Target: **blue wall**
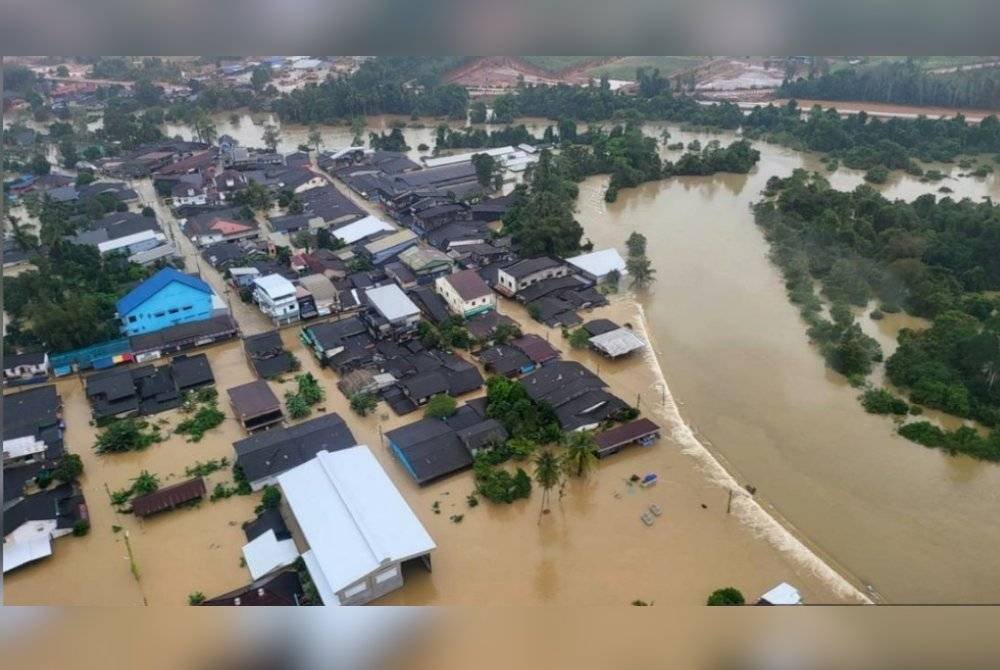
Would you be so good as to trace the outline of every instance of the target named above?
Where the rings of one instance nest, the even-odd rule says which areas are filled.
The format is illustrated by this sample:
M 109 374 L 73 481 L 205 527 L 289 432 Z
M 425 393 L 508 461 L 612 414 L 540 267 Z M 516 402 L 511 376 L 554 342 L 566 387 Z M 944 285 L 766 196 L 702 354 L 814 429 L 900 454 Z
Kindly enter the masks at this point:
M 212 296 L 193 287 L 175 281 L 170 283 L 136 307 L 130 313 L 119 315 L 123 323 L 123 332 L 128 336 L 157 331 L 178 324 L 207 319 L 212 316 Z

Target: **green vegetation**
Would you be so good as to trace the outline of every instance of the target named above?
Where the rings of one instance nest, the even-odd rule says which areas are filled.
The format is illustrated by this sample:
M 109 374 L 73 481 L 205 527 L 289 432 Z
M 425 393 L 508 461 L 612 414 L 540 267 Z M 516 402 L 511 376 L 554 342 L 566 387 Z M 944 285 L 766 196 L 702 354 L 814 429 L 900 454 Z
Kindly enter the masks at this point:
M 583 229 L 573 216 L 578 189 L 563 167 L 562 156 L 557 160 L 549 150 L 543 150 L 537 163 L 532 170 L 529 185 L 517 185 L 514 206 L 503 216 L 504 233 L 512 235 L 512 241 L 523 257 L 547 254 L 562 257 L 571 256 L 579 250 Z
M 196 606 L 200 605 L 206 601 L 206 597 L 201 591 L 196 591 L 189 594 L 188 599 L 188 604 L 191 606 Z
M 401 129 L 397 127 L 391 130 L 388 134 L 374 133 L 369 133 L 369 144 L 372 149 L 385 151 L 402 152 L 407 152 L 410 148 L 406 143 L 404 136 Z
M 910 203 L 887 200 L 866 185 L 847 193 L 835 191 L 821 178 L 798 171 L 789 178 L 768 181 L 768 199 L 755 206 L 756 217 L 772 247 L 772 257 L 783 271 L 791 300 L 798 304 L 812 336 L 820 345 L 830 365 L 848 375 L 863 376 L 881 356 L 876 343 L 862 334 L 845 304 L 865 305 L 872 297 L 881 301 L 881 311 L 905 311 L 934 321 L 932 327 L 919 332 L 904 329 L 899 335 L 899 347 L 886 364 L 887 377 L 895 386 L 908 392 L 911 402 L 935 408 L 994 427 L 1000 425 L 1000 300 L 1000 226 L 997 206 L 989 202 L 939 200 L 929 193 Z M 832 303 L 832 322 L 821 316 L 821 304 L 812 287 L 815 280 Z M 862 394 L 866 407 L 903 409 L 880 395 Z M 963 442 L 947 449 L 980 455 L 989 451 Z M 901 435 L 935 441 L 921 434 L 922 428 L 904 428 Z
M 585 477 L 597 466 L 597 446 L 592 431 L 576 431 L 564 435 L 562 442 L 565 449 L 562 455 L 562 465 L 567 474 L 577 477 Z
M 947 431 L 925 421 L 901 425 L 898 430 L 899 434 L 908 439 L 928 447 L 941 449 L 952 455 L 963 454 L 979 459 L 995 462 L 1000 461 L 1000 431 L 994 430 L 989 436 L 984 438 L 973 428 L 966 426 L 961 427 L 953 431 Z
M 132 479 L 132 485 L 131 490 L 134 495 L 146 495 L 159 489 L 160 485 L 159 479 L 156 475 L 144 470 L 136 477 Z
M 111 453 L 120 453 L 145 449 L 152 444 L 163 440 L 158 427 L 142 420 L 131 418 L 126 418 L 109 423 L 98 436 L 94 447 L 96 452 L 100 454 Z
M 738 606 L 746 604 L 743 594 L 737 589 L 733 587 L 727 587 L 714 591 L 708 598 L 706 604 L 710 606 Z
M 313 406 L 322 401 L 325 396 L 325 392 L 311 372 L 296 376 L 297 392 L 285 392 L 286 404 L 289 414 L 293 418 L 301 418 L 310 414 Z
M 228 458 L 224 457 L 221 459 L 215 459 L 209 460 L 203 463 L 198 461 L 192 466 L 186 467 L 185 474 L 187 477 L 206 476 L 229 466 L 229 462 Z
M 531 479 L 522 468 L 517 468 L 514 475 L 499 466 L 504 458 L 499 450 L 490 449 L 481 451 L 477 454 L 474 460 L 473 471 L 478 493 L 488 500 L 495 503 L 512 503 L 518 499 L 529 497 L 531 492 Z
M 571 347 L 578 349 L 586 348 L 589 344 L 590 334 L 582 328 L 578 328 L 569 333 L 569 337 L 568 337 Z
M 538 452 L 534 460 L 535 470 L 534 479 L 542 488 L 541 506 L 539 518 L 540 523 L 541 515 L 549 512 L 549 505 L 551 490 L 562 482 L 563 472 L 559 459 L 551 449 L 545 449 Z
M 282 498 L 281 490 L 277 486 L 269 485 L 265 485 L 262 490 L 261 505 L 262 509 L 265 510 L 277 509 L 280 505 Z
M 419 323 L 417 332 L 423 345 L 430 349 L 449 349 L 453 348 L 468 349 L 473 343 L 472 338 L 465 325 L 463 317 L 456 315 L 451 315 L 443 324 L 437 325 L 425 320 Z
M 865 67 L 851 67 L 813 78 L 785 82 L 777 94 L 787 97 L 828 100 L 867 101 L 926 106 L 959 107 L 982 109 L 996 109 L 1000 104 L 1000 73 L 993 67 L 959 70 L 955 72 L 940 74 L 928 73 L 922 64 L 913 61 L 901 62 L 883 62 Z
M 860 397 L 860 401 L 867 412 L 874 414 L 892 414 L 902 416 L 908 414 L 910 407 L 906 402 L 886 390 L 870 388 L 865 391 Z
M 217 406 L 214 400 L 199 407 L 193 416 L 183 421 L 175 428 L 176 433 L 188 435 L 188 442 L 199 442 L 207 431 L 221 424 L 225 420 L 225 415 Z
M 432 397 L 426 405 L 424 413 L 425 417 L 443 419 L 452 416 L 456 411 L 456 400 L 445 392 Z
M 363 417 L 370 413 L 374 412 L 377 406 L 378 402 L 377 396 L 371 393 L 356 393 L 350 397 L 350 407 L 354 412 Z
M 4 307 L 10 320 L 7 326 L 6 344 L 13 347 L 54 352 L 71 350 L 120 337 L 119 324 L 115 318 L 116 300 L 136 283 L 158 268 L 146 268 L 130 263 L 123 254 L 109 254 L 102 257 L 95 247 L 73 245 L 64 240 L 64 236 L 72 235 L 91 218 L 95 219 L 115 210 L 122 204 L 113 196 L 105 195 L 74 205 L 54 202 L 47 198 L 25 202 L 30 212 L 39 218 L 40 227 L 38 239 L 19 227 L 12 227 L 15 241 L 33 252 L 32 261 L 37 268 L 4 279 Z M 84 215 L 84 222 L 77 219 L 78 215 Z
M 91 527 L 89 521 L 85 519 L 80 519 L 74 523 L 72 530 L 72 534 L 77 537 L 86 536 L 89 532 Z
M 512 438 L 523 438 L 543 443 L 553 442 L 559 439 L 561 432 L 555 414 L 547 404 L 534 402 L 520 383 L 500 376 L 492 376 L 487 381 L 487 400 L 486 415 L 501 422 Z
M 482 128 L 467 127 L 463 128 L 452 128 L 445 124 L 441 124 L 436 128 L 435 150 L 440 151 L 447 149 L 493 148 L 523 144 L 534 144 L 553 141 L 550 128 L 547 132 L 547 137 L 537 138 L 522 124 L 505 126 L 496 130 L 488 131 Z
M 64 483 L 76 481 L 83 472 L 84 468 L 80 455 L 67 453 L 62 456 L 56 465 L 50 472 L 52 478 Z
M 468 92 L 458 85 L 438 85 L 438 76 L 462 63 L 459 58 L 380 57 L 364 62 L 355 73 L 344 77 L 330 78 L 318 85 L 304 87 L 283 95 L 274 102 L 274 109 L 283 122 L 307 124 L 318 123 L 331 123 L 359 116 L 378 114 L 402 114 L 424 116 L 440 116 L 464 120 L 468 106 Z M 406 84 L 415 78 L 423 85 L 417 88 Z
M 647 243 L 645 236 L 633 230 L 626 242 L 628 257 L 626 263 L 626 268 L 631 278 L 633 286 L 643 288 L 655 280 L 655 269 L 645 254 Z

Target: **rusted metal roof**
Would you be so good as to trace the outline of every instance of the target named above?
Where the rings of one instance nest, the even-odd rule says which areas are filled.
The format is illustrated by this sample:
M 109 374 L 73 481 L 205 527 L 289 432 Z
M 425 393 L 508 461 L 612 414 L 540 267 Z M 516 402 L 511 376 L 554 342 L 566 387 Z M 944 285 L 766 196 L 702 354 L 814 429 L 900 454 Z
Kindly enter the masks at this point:
M 163 488 L 149 494 L 133 499 L 132 510 L 135 515 L 141 517 L 169 509 L 204 496 L 206 492 L 206 486 L 203 478 L 199 477 Z
M 657 433 L 661 428 L 647 418 L 640 418 L 596 435 L 595 441 L 600 452 L 627 444 L 643 437 Z

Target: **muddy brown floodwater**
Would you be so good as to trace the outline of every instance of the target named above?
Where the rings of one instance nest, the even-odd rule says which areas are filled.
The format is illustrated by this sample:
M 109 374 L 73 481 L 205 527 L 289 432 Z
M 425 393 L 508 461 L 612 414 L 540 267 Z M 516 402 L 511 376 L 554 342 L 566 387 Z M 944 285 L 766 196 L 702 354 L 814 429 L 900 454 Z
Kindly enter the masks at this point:
M 298 326 L 281 331 L 285 342 L 328 391 L 324 409 L 345 416 L 358 442 L 369 445 L 435 540 L 434 572 L 410 571 L 404 588 L 378 601 L 385 604 L 626 604 L 634 599 L 697 604 L 718 586 L 735 585 L 752 599 L 781 580 L 797 584 L 808 602 L 858 602 L 857 585 L 890 602 L 994 602 L 1000 599 L 1000 563 L 992 559 L 1000 534 L 997 524 L 1000 467 L 928 450 L 894 436 L 892 421 L 864 414 L 847 382 L 827 369 L 810 344 L 748 209 L 772 174 L 787 175 L 796 167 L 821 168 L 815 156 L 758 142 L 763 158 L 752 174 L 673 179 L 623 190 L 613 205 L 602 201 L 607 177 L 590 178 L 581 185 L 577 216 L 595 245 L 623 247 L 633 229 L 646 234 L 658 281 L 637 302 L 625 293 L 589 315 L 630 323 L 653 343 L 648 356 L 612 363 L 569 349 L 558 332 L 534 324 L 518 307 L 504 300 L 501 308 L 609 380 L 613 391 L 665 427 L 665 438 L 652 448 L 635 448 L 604 460 L 589 481 L 571 481 L 566 498 L 538 523 L 538 494 L 512 505 L 465 504 L 474 484 L 470 472 L 418 489 L 382 444 L 381 434 L 418 417 L 396 417 L 384 405 L 365 419 L 351 413 L 331 371 L 321 369 L 297 340 Z M 97 457 L 91 450 L 95 433 L 80 379 L 58 381 L 65 408 L 68 447 L 85 460 L 84 487 L 93 520 L 89 536 L 56 540 L 53 557 L 7 575 L 4 596 L 8 603 L 181 605 L 193 590 L 215 595 L 250 581 L 240 562 L 241 523 L 251 518 L 258 496 L 237 497 L 140 521 L 112 510 L 106 489 L 122 488 L 144 468 L 170 483 L 196 461 L 233 456 L 232 442 L 244 436 L 225 400 L 225 389 L 252 379 L 239 342 L 207 348 L 228 419 L 196 445 L 177 435 L 140 453 Z M 957 197 L 1000 196 L 999 178 L 958 178 L 955 166 L 936 166 L 950 177 L 934 185 L 896 173 L 881 189 L 889 196 L 909 199 L 947 184 Z M 927 325 L 903 314 L 875 323 L 862 316 L 862 326 L 891 352 L 897 328 Z M 245 144 L 259 145 L 265 117 L 242 116 L 236 125 L 220 114 L 218 132 L 234 134 Z M 420 142 L 433 145 L 433 120 L 404 131 L 414 157 Z M 267 328 L 259 315 L 232 301 L 238 320 L 248 333 Z M 836 188 L 849 189 L 862 182 L 861 172 L 842 169 L 828 177 Z M 628 487 L 628 476 L 657 471 L 662 482 L 648 491 Z M 732 141 L 733 134 L 694 134 L 671 127 L 672 140 Z M 190 270 L 200 270 L 219 289 L 222 282 L 200 263 L 192 246 L 181 243 Z M 324 127 L 326 146 L 343 146 L 351 141 L 348 127 Z M 282 149 L 291 151 L 309 132 L 303 127 L 285 126 Z M 638 515 L 654 501 L 665 510 L 652 528 L 643 527 Z M 133 579 L 123 541 L 127 531 L 141 578 Z M 209 476 L 209 486 L 231 479 L 227 470 Z M 370 119 L 371 129 L 387 129 L 392 118 Z M 756 500 L 739 491 L 746 482 L 757 486 Z M 737 490 L 731 515 L 724 512 L 730 488 Z M 180 420 L 177 411 L 161 415 L 170 427 Z M 659 138 L 663 125 L 649 124 L 646 132 Z M 272 384 L 280 397 L 292 381 Z M 525 120 L 537 134 L 547 123 Z M 167 127 L 168 134 L 191 135 L 181 127 Z M 173 230 L 170 214 L 154 204 Z
M 581 184 L 578 218 L 597 247 L 613 245 L 624 252 L 624 240 L 634 229 L 646 235 L 658 282 L 642 297 L 664 372 L 685 417 L 699 436 L 792 525 L 810 545 L 891 602 L 997 602 L 1000 598 L 1000 563 L 993 558 L 1000 536 L 1000 467 L 927 449 L 896 436 L 892 421 L 865 413 L 855 398 L 859 393 L 828 368 L 809 343 L 796 309 L 788 302 L 778 270 L 767 259 L 768 247 L 749 210 L 771 175 L 787 176 L 795 167 L 823 170 L 815 156 L 756 142 L 763 158 L 750 175 L 678 178 L 622 191 L 613 205 L 602 201 L 607 178 L 594 177 Z M 939 166 L 950 178 L 932 185 L 897 172 L 881 189 L 887 197 L 911 199 L 945 184 L 955 191 L 952 197 L 1000 197 L 1000 181 L 995 175 L 984 179 L 954 177 L 962 170 L 953 165 Z M 861 325 L 892 352 L 895 327 L 922 327 L 921 321 L 900 314 L 877 324 L 864 315 Z M 862 182 L 861 172 L 841 169 L 828 177 L 836 189 L 851 189 Z M 671 128 L 671 140 L 732 141 L 732 134 L 691 134 Z M 658 136 L 658 127 L 646 131 Z

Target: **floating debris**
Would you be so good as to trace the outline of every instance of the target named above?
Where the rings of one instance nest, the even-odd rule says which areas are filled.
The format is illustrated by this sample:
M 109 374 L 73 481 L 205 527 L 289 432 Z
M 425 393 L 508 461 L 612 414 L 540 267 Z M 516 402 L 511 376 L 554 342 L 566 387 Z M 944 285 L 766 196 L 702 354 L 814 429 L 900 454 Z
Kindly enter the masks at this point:
M 662 510 L 659 505 L 655 504 L 651 504 L 649 507 L 649 511 L 656 516 L 662 516 Z

